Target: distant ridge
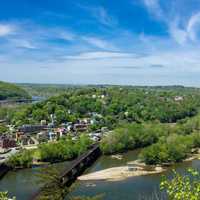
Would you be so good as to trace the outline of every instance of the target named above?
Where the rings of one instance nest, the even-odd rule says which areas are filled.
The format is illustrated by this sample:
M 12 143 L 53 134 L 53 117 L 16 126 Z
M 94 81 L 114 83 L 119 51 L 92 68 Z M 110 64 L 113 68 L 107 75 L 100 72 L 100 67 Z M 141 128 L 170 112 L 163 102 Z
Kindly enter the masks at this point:
M 0 100 L 12 100 L 25 99 L 29 99 L 31 98 L 29 94 L 23 89 L 21 87 L 14 84 L 1 81 L 0 82 Z

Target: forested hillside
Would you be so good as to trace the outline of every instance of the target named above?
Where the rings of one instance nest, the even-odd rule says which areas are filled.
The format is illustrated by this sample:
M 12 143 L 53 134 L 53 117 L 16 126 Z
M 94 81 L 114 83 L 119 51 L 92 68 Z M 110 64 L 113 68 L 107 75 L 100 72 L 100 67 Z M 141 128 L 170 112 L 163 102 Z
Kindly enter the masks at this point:
M 186 117 L 194 116 L 197 113 L 200 106 L 200 93 L 194 89 L 175 88 L 175 89 L 151 88 L 120 87 L 95 87 L 75 88 L 71 88 L 61 95 L 52 97 L 47 100 L 27 107 L 15 113 L 11 121 L 17 125 L 22 124 L 37 123 L 44 119 L 50 121 L 50 115 L 54 113 L 58 125 L 64 122 L 75 121 L 79 118 L 95 116 L 96 124 L 91 128 L 96 129 L 103 126 L 106 126 L 111 129 L 115 127 L 118 124 L 124 122 L 135 122 L 140 123 L 146 121 L 159 121 L 163 123 L 171 123 Z
M 69 91 L 71 89 L 77 88 L 81 86 L 66 85 L 64 84 L 34 84 L 22 83 L 24 84 L 19 84 L 17 85 L 21 87 L 26 91 L 32 96 L 41 97 L 45 97 L 45 98 L 60 94 Z
M 200 147 L 200 93 L 199 89 L 191 88 L 186 88 L 178 86 L 174 87 L 147 87 L 99 86 L 97 87 L 91 86 L 85 87 L 75 87 L 65 88 L 66 91 L 57 96 L 53 96 L 43 101 L 34 104 L 24 105 L 14 109 L 6 110 L 0 112 L 0 116 L 4 114 L 11 125 L 19 126 L 25 124 L 38 124 L 45 119 L 47 123 L 51 123 L 53 115 L 54 126 L 58 127 L 64 123 L 71 122 L 70 124 L 75 124 L 81 119 L 89 119 L 93 122 L 89 124 L 86 134 L 92 132 L 101 130 L 103 128 L 110 131 L 109 134 L 102 138 L 100 145 L 102 152 L 106 154 L 111 154 L 139 148 L 144 148 L 141 152 L 140 159 L 147 164 L 153 164 L 172 163 L 181 161 L 188 157 L 193 150 Z M 61 156 L 59 159 L 70 158 L 77 154 L 76 147 L 74 151 L 70 156 L 62 149 L 58 149 L 57 153 L 43 154 L 44 160 L 58 159 L 61 150 L 65 156 Z M 43 148 L 41 152 L 56 152 L 50 144 Z
M 9 100 L 22 99 L 26 99 L 30 98 L 29 94 L 23 89 L 20 87 L 14 84 L 4 82 L 0 81 L 0 100 Z

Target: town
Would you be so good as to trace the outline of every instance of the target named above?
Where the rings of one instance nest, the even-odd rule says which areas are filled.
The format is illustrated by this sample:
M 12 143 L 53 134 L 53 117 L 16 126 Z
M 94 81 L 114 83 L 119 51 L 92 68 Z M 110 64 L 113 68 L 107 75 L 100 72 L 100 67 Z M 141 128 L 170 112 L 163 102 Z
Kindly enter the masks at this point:
M 19 127 L 14 127 L 11 125 L 6 125 L 6 121 L 2 120 L 0 123 L 1 124 L 9 127 L 8 132 L 0 134 L 0 163 L 5 162 L 10 155 L 12 155 L 22 149 L 36 149 L 40 143 L 41 144 L 51 142 L 56 142 L 61 138 L 65 136 L 71 136 L 72 140 L 76 140 L 78 135 L 83 133 L 88 135 L 90 139 L 94 142 L 98 142 L 104 135 L 108 134 L 109 131 L 107 127 L 103 127 L 93 132 L 89 132 L 89 127 L 97 122 L 92 118 L 88 118 L 78 119 L 75 123 L 71 122 L 62 123 L 60 126 L 56 126 L 54 122 L 56 120 L 52 114 L 51 116 L 52 122 L 47 124 L 46 120 L 41 120 L 41 123 L 36 125 L 23 125 Z M 97 115 L 101 116 L 96 113 L 92 113 L 93 116 Z
M 200 134 L 198 132 L 200 124 L 199 105 L 200 94 L 198 89 L 192 88 L 185 88 L 180 86 L 168 87 L 150 87 L 102 86 L 96 87 L 92 86 L 76 88 L 60 87 L 56 88 L 54 94 L 50 85 L 41 89 L 40 86 L 30 86 L 36 88 L 37 94 L 52 94 L 48 97 L 37 98 L 37 101 L 21 101 L 17 100 L 7 101 L 3 100 L 0 109 L 0 179 L 1 177 L 0 185 L 5 183 L 12 184 L 14 181 L 7 178 L 12 174 L 16 177 L 27 171 L 27 177 L 23 177 L 23 180 L 31 180 L 35 179 L 35 171 L 46 170 L 41 173 L 41 177 L 47 173 L 49 168 L 60 171 L 57 177 L 61 183 L 70 188 L 73 183 L 81 181 L 118 180 L 139 176 L 163 173 L 171 166 L 178 162 L 183 162 L 187 159 L 197 159 L 199 155 Z M 36 199 L 42 195 L 41 190 L 46 188 L 37 186 L 38 192 L 33 190 L 25 197 L 29 198 L 33 195 L 32 199 Z M 20 185 L 22 191 L 32 184 Z M 93 183 L 87 183 L 88 187 L 93 187 Z M 101 171 L 97 173 L 92 171 L 93 169 Z M 17 198 L 21 195 L 17 193 Z M 16 181 L 21 178 L 15 178 Z M 49 196 L 54 194 L 48 193 Z

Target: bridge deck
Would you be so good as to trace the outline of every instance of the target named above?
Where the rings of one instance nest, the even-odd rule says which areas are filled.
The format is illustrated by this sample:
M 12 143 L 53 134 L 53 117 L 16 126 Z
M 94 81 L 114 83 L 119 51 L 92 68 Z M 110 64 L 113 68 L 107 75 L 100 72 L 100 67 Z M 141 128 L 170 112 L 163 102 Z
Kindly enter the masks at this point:
M 79 157 L 74 161 L 70 167 L 71 168 L 69 168 L 60 176 L 63 177 L 66 175 L 82 162 L 88 157 L 95 151 L 98 149 L 99 149 L 99 144 L 95 144 L 92 149 L 91 149 Z
M 86 164 L 84 161 L 89 158 L 90 161 L 93 162 L 98 158 L 101 152 L 99 146 L 98 142 L 97 144 L 94 144 L 91 149 L 90 149 L 85 153 L 77 158 L 73 163 L 72 161 L 72 165 L 65 170 L 61 175 L 60 177 L 60 181 L 67 186 L 70 186 L 77 177 L 81 173 L 89 166 L 87 162 Z M 30 200 L 37 200 L 37 199 L 42 191 L 42 188 L 38 193 L 34 194 L 35 195 L 31 197 Z M 85 165 L 80 169 L 79 167 L 82 162 Z M 76 169 L 76 173 L 75 174 L 71 173 Z M 93 157 L 95 154 L 95 158 Z M 93 158 L 90 158 L 91 157 Z M 64 180 L 66 181 L 63 181 Z

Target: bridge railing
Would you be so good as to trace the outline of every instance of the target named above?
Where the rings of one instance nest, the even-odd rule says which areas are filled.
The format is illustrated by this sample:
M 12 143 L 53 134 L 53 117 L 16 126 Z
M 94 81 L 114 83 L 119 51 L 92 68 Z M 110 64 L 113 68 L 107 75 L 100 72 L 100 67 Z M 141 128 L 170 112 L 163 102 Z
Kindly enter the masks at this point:
M 66 175 L 67 174 L 78 165 L 86 158 L 92 153 L 99 148 L 99 144 L 94 144 L 96 145 L 92 145 L 94 146 L 85 153 L 77 158 L 72 164 L 70 168 L 68 168 L 68 170 L 64 172 L 61 176 L 62 177 Z
M 77 168 L 77 167 L 81 165 L 82 162 L 83 164 L 85 160 L 89 158 L 90 158 L 90 156 L 96 153 L 96 158 L 98 158 L 101 153 L 98 142 L 96 143 L 85 153 L 77 158 L 73 163 L 72 161 L 72 165 L 66 169 L 63 173 L 61 173 L 60 177 L 60 181 L 67 186 L 70 186 L 74 180 L 75 180 L 78 175 L 80 175 L 80 172 L 83 172 L 88 166 L 84 166 L 84 163 L 81 170 L 82 171 L 78 171 Z M 29 199 L 31 200 L 37 200 L 41 193 L 43 188 L 42 188 Z M 74 174 L 73 171 L 76 170 L 76 171 Z M 92 159 L 91 159 L 92 161 L 94 160 Z

